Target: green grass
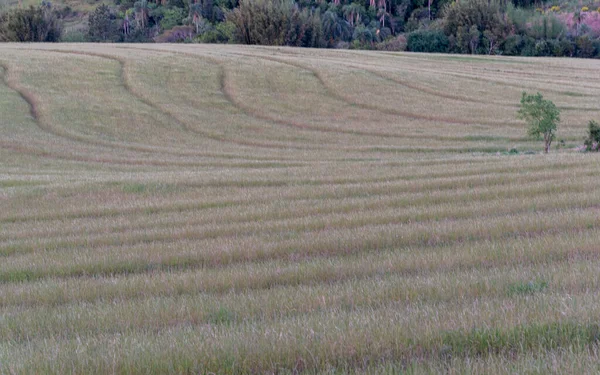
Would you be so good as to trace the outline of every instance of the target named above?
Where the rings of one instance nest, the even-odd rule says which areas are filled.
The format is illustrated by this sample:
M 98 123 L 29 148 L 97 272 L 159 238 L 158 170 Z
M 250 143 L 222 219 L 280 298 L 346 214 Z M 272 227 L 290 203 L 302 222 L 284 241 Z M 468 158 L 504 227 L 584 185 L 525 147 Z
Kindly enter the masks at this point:
M 594 60 L 510 58 L 491 59 L 380 52 L 202 45 L 0 45 L 0 373 L 213 373 L 217 374 L 510 373 L 598 373 L 599 274 L 598 163 L 595 155 L 574 152 L 589 120 L 599 113 L 600 84 L 583 78 L 599 68 Z M 521 91 L 540 91 L 563 109 L 558 138 L 568 141 L 562 149 L 541 155 L 542 142 L 526 138 L 525 125 L 515 118 Z
M 548 282 L 541 280 L 543 281 L 537 281 L 521 282 L 509 285 L 507 292 L 509 296 L 518 295 L 523 295 L 532 294 L 544 291 L 548 286 Z

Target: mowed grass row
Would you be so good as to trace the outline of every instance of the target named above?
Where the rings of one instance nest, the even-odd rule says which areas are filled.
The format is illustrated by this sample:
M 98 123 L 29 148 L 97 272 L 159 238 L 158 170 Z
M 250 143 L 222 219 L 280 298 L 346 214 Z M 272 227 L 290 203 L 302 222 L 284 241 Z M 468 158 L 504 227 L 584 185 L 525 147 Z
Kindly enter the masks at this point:
M 276 260 L 258 263 L 244 263 L 218 269 L 171 270 L 167 274 L 158 271 L 142 274 L 116 275 L 101 277 L 65 278 L 49 278 L 31 283 L 26 286 L 17 283 L 5 284 L 2 305 L 53 305 L 77 302 L 80 298 L 84 301 L 123 299 L 153 295 L 209 293 L 214 294 L 226 294 L 230 292 L 268 289 L 278 286 L 289 286 L 325 284 L 348 280 L 387 276 L 393 278 L 404 275 L 408 279 L 445 274 L 452 275 L 456 272 L 477 272 L 480 267 L 482 272 L 491 272 L 496 268 L 508 267 L 527 268 L 545 264 L 546 268 L 537 271 L 544 274 L 552 271 L 552 262 L 567 262 L 573 265 L 582 260 L 593 266 L 596 256 L 593 251 L 593 237 L 598 232 L 590 232 L 586 235 L 578 234 L 547 235 L 543 238 L 507 240 L 502 246 L 489 241 L 471 242 L 469 251 L 461 251 L 459 246 L 428 248 L 413 247 L 403 251 L 391 249 L 374 252 L 321 259 L 307 259 L 300 263 L 288 260 Z M 524 277 L 532 277 L 536 270 L 532 268 L 531 272 L 523 273 Z M 77 282 L 82 288 L 71 288 Z M 582 285 L 589 280 L 580 278 Z M 559 276 L 551 274 L 546 279 Z M 459 288 L 455 293 L 463 293 Z M 552 240 L 556 245 L 549 245 Z M 590 280 L 590 287 L 595 284 Z M 562 287 L 554 284 L 554 288 Z
M 102 178 L 95 183 L 84 183 L 82 187 L 54 189 L 49 193 L 42 189 L 35 190 L 26 195 L 25 199 L 8 202 L 1 221 L 9 227 L 11 223 L 21 223 L 29 221 L 43 221 L 110 217 L 147 214 L 230 208 L 237 209 L 244 207 L 252 209 L 259 204 L 273 204 L 266 196 L 277 193 L 286 205 L 317 202 L 334 204 L 339 201 L 344 204 L 353 199 L 376 199 L 383 196 L 397 197 L 401 194 L 408 203 L 416 203 L 430 195 L 432 200 L 424 203 L 444 203 L 434 196 L 452 194 L 455 190 L 465 194 L 480 194 L 479 198 L 493 199 L 493 193 L 511 194 L 516 187 L 524 183 L 541 184 L 557 193 L 561 192 L 561 187 L 542 183 L 553 179 L 576 180 L 579 174 L 583 176 L 593 175 L 596 165 L 593 158 L 579 159 L 563 164 L 537 166 L 530 164 L 528 159 L 521 159 L 519 164 L 523 167 L 517 170 L 511 162 L 508 166 L 500 167 L 496 164 L 486 164 L 476 168 L 472 164 L 448 173 L 448 166 L 441 166 L 442 172 L 433 171 L 427 176 L 422 173 L 423 167 L 412 168 L 420 170 L 418 174 L 398 174 L 392 170 L 375 178 L 333 178 L 329 175 L 321 177 L 311 176 L 304 179 L 276 179 L 276 174 L 256 175 L 249 179 L 240 179 L 236 174 L 233 181 L 229 175 L 222 176 L 202 175 L 206 182 L 188 181 L 163 183 L 157 182 L 143 183 L 112 182 L 107 186 Z M 27 197 L 45 197 L 31 208 L 26 205 Z M 534 197 L 535 191 L 530 196 L 523 192 L 523 196 Z M 336 173 L 349 173 L 347 169 Z M 173 179 L 171 173 L 164 178 Z M 61 210 L 57 212 L 56 206 L 60 206 Z M 366 165 L 365 171 L 372 166 Z
M 511 58 L 464 58 L 452 56 L 231 46 L 60 45 L 0 46 L 0 370 L 7 373 L 431 373 L 564 372 L 595 373 L 600 336 L 598 294 L 600 191 L 596 183 L 600 165 L 595 155 L 575 153 L 573 147 L 582 143 L 587 122 L 599 114 L 600 85 L 588 79 L 598 68 L 597 61 Z M 542 92 L 564 110 L 558 138 L 567 141 L 560 150 L 540 156 L 541 143 L 529 139 L 515 115 L 522 90 Z M 522 155 L 508 154 L 513 147 Z
M 374 233 L 362 239 L 369 242 L 380 233 L 382 243 L 386 243 L 385 237 L 396 227 L 399 238 L 395 243 L 408 245 L 419 242 L 440 243 L 460 239 L 502 237 L 525 235 L 534 235 L 539 232 L 551 231 L 557 228 L 588 229 L 598 226 L 594 216 L 598 211 L 597 196 L 589 192 L 578 194 L 563 194 L 552 199 L 525 199 L 529 203 L 523 208 L 523 199 L 495 199 L 486 204 L 465 202 L 460 208 L 454 208 L 448 204 L 434 204 L 425 209 L 406 205 L 406 200 L 390 203 L 391 208 L 381 209 L 374 213 L 363 213 L 351 207 L 335 214 L 308 215 L 299 219 L 276 218 L 256 224 L 252 218 L 250 222 L 229 224 L 216 224 L 209 222 L 196 223 L 193 217 L 179 223 L 175 220 L 176 229 L 166 224 L 155 226 L 146 225 L 139 228 L 131 227 L 125 224 L 116 228 L 93 233 L 87 230 L 77 234 L 66 233 L 51 237 L 46 241 L 25 238 L 5 240 L 0 248 L 1 255 L 13 257 L 5 259 L 7 265 L 17 255 L 33 254 L 24 258 L 38 257 L 39 250 L 52 256 L 51 252 L 63 252 L 72 248 L 92 250 L 108 246 L 130 246 L 141 244 L 173 246 L 177 242 L 193 240 L 205 241 L 213 247 L 222 239 L 224 246 L 233 249 L 249 241 L 259 248 L 261 241 L 265 249 L 282 240 L 292 249 L 295 245 L 290 239 L 317 236 L 326 231 L 336 231 L 341 238 L 353 238 L 347 231 L 363 228 Z M 471 217 L 477 213 L 480 219 L 488 219 L 490 226 L 483 224 L 464 233 L 454 228 L 473 227 Z M 535 223 L 527 224 L 522 232 L 512 226 L 511 222 L 527 222 L 533 215 L 541 218 Z M 439 227 L 427 233 L 425 228 L 434 223 Z M 215 258 L 208 263 L 222 263 Z M 106 238 L 106 233 L 111 233 L 111 238 Z M 556 219 L 555 223 L 548 223 L 552 219 Z

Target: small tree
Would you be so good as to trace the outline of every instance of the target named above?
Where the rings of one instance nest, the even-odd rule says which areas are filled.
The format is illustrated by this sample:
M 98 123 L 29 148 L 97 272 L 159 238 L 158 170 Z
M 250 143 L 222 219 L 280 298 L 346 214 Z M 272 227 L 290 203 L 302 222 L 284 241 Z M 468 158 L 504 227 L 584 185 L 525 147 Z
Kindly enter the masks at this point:
M 588 124 L 588 136 L 584 142 L 587 151 L 594 151 L 598 152 L 600 149 L 600 126 L 597 122 L 592 120 Z
M 88 35 L 91 41 L 96 42 L 106 42 L 115 39 L 115 35 L 118 31 L 118 28 L 116 24 L 115 18 L 111 13 L 110 9 L 106 4 L 101 4 L 88 16 Z
M 560 111 L 551 100 L 544 100 L 540 93 L 529 95 L 524 91 L 521 99 L 521 107 L 518 113 L 518 118 L 525 120 L 528 124 L 527 134 L 538 139 L 543 138 L 544 142 L 544 153 L 548 153 L 552 142 L 554 140 L 558 122 L 560 122 Z

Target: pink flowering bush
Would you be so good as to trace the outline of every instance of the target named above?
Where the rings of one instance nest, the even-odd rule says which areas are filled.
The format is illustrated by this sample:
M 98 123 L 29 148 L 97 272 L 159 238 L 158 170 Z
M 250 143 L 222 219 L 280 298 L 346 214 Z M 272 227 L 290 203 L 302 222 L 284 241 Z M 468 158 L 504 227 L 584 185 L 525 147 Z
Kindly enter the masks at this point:
M 557 18 L 563 22 L 572 34 L 577 34 L 577 25 L 579 22 L 579 30 L 583 31 L 593 37 L 600 37 L 600 13 L 596 12 L 580 12 L 578 18 L 574 12 L 565 13 L 557 14 Z

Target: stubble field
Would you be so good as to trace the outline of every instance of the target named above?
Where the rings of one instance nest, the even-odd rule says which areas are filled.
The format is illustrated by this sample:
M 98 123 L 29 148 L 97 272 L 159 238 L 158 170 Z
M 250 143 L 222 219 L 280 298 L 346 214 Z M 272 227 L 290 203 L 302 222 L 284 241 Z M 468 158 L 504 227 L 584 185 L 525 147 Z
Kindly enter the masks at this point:
M 600 62 L 591 60 L 482 57 L 228 46 L 168 45 L 23 45 L 0 45 L 0 373 L 200 373 L 231 374 L 261 373 L 595 373 L 600 371 L 600 271 L 600 166 L 598 155 L 575 153 L 590 119 L 600 120 Z M 525 125 L 515 117 L 522 91 L 543 93 L 563 110 L 558 137 L 565 145 L 547 155 L 539 154 L 543 143 L 525 138 Z

